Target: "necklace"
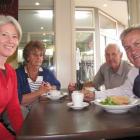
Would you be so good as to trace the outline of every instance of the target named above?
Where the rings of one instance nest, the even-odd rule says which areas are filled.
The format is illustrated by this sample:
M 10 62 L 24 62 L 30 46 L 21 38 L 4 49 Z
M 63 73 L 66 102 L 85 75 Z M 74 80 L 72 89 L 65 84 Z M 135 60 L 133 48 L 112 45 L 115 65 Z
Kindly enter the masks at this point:
M 30 67 L 26 66 L 26 69 L 28 76 L 32 81 L 36 81 L 36 78 L 37 80 L 39 70 L 35 70 L 37 71 L 33 70 L 33 71 L 28 68 Z

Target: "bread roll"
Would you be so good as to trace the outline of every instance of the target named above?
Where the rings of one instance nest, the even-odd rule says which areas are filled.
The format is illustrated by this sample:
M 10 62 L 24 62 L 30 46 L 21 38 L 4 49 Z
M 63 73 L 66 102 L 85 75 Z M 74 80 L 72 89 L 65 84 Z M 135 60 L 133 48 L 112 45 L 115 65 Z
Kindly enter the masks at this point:
M 126 96 L 110 96 L 111 100 L 116 104 L 121 105 L 125 104 L 129 104 L 129 98 Z

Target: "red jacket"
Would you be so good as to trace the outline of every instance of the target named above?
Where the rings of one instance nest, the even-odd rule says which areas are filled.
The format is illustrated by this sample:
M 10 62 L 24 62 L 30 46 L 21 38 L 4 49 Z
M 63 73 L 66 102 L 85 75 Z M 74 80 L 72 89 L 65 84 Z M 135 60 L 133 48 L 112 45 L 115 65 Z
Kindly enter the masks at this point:
M 18 133 L 21 127 L 23 122 L 23 118 L 18 98 L 17 85 L 17 80 L 15 70 L 11 69 L 13 68 L 8 64 L 5 64 L 6 70 L 6 75 L 3 74 L 2 70 L 0 70 L 0 114 L 4 111 L 6 110 L 8 115 L 9 120 L 11 125 L 15 131 L 17 133 Z M 14 140 L 15 138 L 3 125 L 0 121 L 0 140 Z

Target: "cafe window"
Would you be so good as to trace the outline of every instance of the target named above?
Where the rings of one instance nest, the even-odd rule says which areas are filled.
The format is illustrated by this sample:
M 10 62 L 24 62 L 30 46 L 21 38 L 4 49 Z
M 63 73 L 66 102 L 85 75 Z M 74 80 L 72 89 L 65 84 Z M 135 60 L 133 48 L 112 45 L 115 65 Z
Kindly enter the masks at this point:
M 45 59 L 43 65 L 47 66 L 48 68 L 53 69 L 54 67 L 54 55 L 55 51 L 54 38 L 54 26 L 53 5 L 53 0 L 48 1 L 44 2 L 43 7 L 39 6 L 39 7 L 29 4 L 24 1 L 20 1 L 19 6 L 18 19 L 21 25 L 23 32 L 23 36 L 20 45 L 18 49 L 18 62 L 19 64 L 23 62 L 23 59 L 22 54 L 24 46 L 31 40 L 39 40 L 43 42 L 46 48 L 45 57 Z M 26 4 L 26 8 L 25 6 Z
M 116 21 L 112 19 L 110 18 L 112 17 L 107 16 L 104 14 L 100 12 L 99 11 L 99 16 L 100 28 L 100 32 L 104 34 L 106 34 L 111 37 L 114 38 L 118 35 L 117 34 Z
M 77 76 L 77 82 L 80 81 L 84 82 L 87 81 L 92 81 L 96 71 L 95 69 L 96 65 L 95 63 L 97 58 L 98 60 L 100 56 L 101 64 L 105 62 L 105 58 L 104 53 L 105 48 L 108 43 L 119 42 L 119 36 L 121 32 L 125 27 L 124 25 L 119 22 L 114 18 L 104 13 L 104 12 L 97 8 L 76 8 L 75 14 L 76 30 L 76 56 L 77 54 L 77 49 L 80 53 L 80 59 L 82 60 L 78 60 L 79 66 L 79 67 L 76 72 Z M 99 50 L 98 57 L 96 50 Z M 121 49 L 123 49 L 120 42 Z M 97 44 L 100 44 L 100 46 L 97 46 Z M 95 11 L 96 13 L 96 18 L 95 15 Z M 99 48 L 101 49 L 97 49 L 97 47 Z M 99 41 L 98 43 L 96 42 Z M 122 55 L 125 56 L 127 55 Z M 99 26 L 99 30 L 98 28 Z M 98 30 L 98 34 L 97 32 Z M 97 37 L 98 35 L 98 39 Z M 96 40 L 95 38 L 96 36 Z
M 77 77 L 77 81 L 81 81 L 81 82 L 85 81 L 89 81 L 93 80 L 94 70 L 94 51 L 93 53 L 94 49 L 93 50 L 94 46 L 94 32 L 90 31 L 77 31 L 76 36 L 76 63 Z
M 120 49 L 124 52 L 123 59 L 127 59 L 126 56 L 126 55 L 122 46 L 119 38 L 120 34 L 125 27 L 125 26 L 120 23 L 116 20 L 108 15 L 107 15 L 104 13 L 100 11 L 99 12 L 100 31 L 100 39 L 101 53 L 100 51 L 101 55 L 101 62 L 104 63 L 105 61 L 105 56 L 104 52 L 105 48 L 108 43 L 117 43 L 120 47 Z
M 95 22 L 94 14 L 94 10 L 93 8 L 91 9 L 76 9 L 75 13 L 76 31 L 76 68 L 77 82 L 80 82 L 89 81 L 93 80 L 94 70 L 94 42 L 95 44 L 94 38 L 95 32 L 94 34 Z
M 84 10 L 85 9 L 81 10 L 76 10 L 75 13 L 75 17 L 76 21 L 75 19 L 76 27 L 80 28 L 84 28 L 87 27 L 87 28 L 91 27 L 91 28 L 95 27 L 94 16 L 94 9 Z

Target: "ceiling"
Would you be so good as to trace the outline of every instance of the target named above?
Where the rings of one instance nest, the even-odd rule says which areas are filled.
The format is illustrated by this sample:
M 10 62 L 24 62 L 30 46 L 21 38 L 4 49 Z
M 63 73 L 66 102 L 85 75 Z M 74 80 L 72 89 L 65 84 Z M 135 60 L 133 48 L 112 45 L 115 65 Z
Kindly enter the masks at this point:
M 53 0 L 19 0 L 19 21 L 25 33 L 33 32 L 37 32 L 37 38 L 41 37 L 42 40 L 42 38 L 39 33 L 40 31 L 40 33 L 44 31 L 52 31 L 53 25 L 52 20 L 51 20 L 48 18 L 42 19 L 36 16 L 37 10 L 38 9 L 53 9 Z M 127 4 L 125 0 L 75 0 L 75 6 L 94 7 L 96 7 L 100 9 L 106 13 L 110 15 L 122 23 L 122 24 L 127 25 L 128 18 L 127 9 Z M 23 34 L 23 40 L 27 40 L 27 35 L 24 35 L 24 32 Z M 40 2 L 40 5 L 38 6 L 35 5 L 35 2 L 38 2 L 36 1 Z M 42 31 L 40 28 L 42 25 L 44 28 Z M 48 40 L 52 37 L 48 36 L 47 37 Z M 27 11 L 23 10 L 26 9 Z M 30 11 L 30 12 L 28 11 L 29 9 Z M 44 38 L 46 38 L 45 35 Z M 47 26 L 46 24 L 47 22 Z M 33 10 L 30 10 L 31 9 Z M 30 22 L 27 22 L 28 21 Z
M 100 9 L 106 13 L 110 15 L 122 23 L 122 24 L 127 25 L 128 25 L 128 17 L 127 4 L 126 0 L 75 0 L 75 5 L 77 6 L 81 6 L 96 7 Z
M 41 6 L 41 8 L 45 7 L 43 8 L 53 6 L 53 0 L 19 0 L 19 6 L 20 10 L 22 8 L 28 9 L 29 8 L 33 9 L 36 8 L 40 8 Z M 35 2 L 39 2 L 40 4 L 40 6 L 35 6 L 35 4 L 34 6 Z
M 75 5 L 78 6 L 96 7 L 97 7 L 107 13 L 113 17 L 117 19 L 122 23 L 125 25 L 129 24 L 128 23 L 128 19 L 127 4 L 126 0 L 75 0 Z M 43 9 L 47 7 L 53 7 L 53 0 L 19 0 L 19 9 Z M 34 3 L 36 2 L 40 2 L 40 6 L 35 6 Z

